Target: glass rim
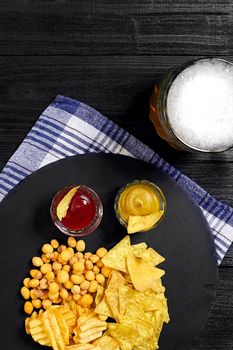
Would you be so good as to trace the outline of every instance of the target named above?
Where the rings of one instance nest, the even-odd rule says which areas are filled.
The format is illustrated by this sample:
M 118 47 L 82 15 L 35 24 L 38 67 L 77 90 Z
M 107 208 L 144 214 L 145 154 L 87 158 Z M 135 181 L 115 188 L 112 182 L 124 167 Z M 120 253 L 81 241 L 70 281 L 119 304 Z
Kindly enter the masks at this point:
M 205 153 L 221 153 L 231 149 L 233 146 L 233 144 L 226 148 L 219 150 L 213 150 L 203 149 L 193 146 L 187 142 L 182 139 L 174 130 L 168 116 L 167 109 L 167 99 L 169 91 L 173 83 L 180 73 L 189 67 L 200 61 L 216 60 L 224 62 L 233 66 L 233 62 L 232 62 L 220 57 L 210 56 L 208 57 L 198 58 L 185 63 L 176 69 L 169 72 L 161 84 L 159 96 L 157 104 L 158 112 L 158 117 L 160 122 L 163 127 L 164 125 L 164 120 L 165 120 L 169 127 L 169 131 L 179 144 L 181 148 L 185 149 L 189 151 L 193 151 Z M 161 117 L 161 116 L 165 119 L 163 120 Z
M 101 200 L 98 194 L 91 188 L 85 185 L 80 185 L 74 184 L 72 185 L 68 185 L 60 189 L 54 196 L 51 203 L 50 208 L 50 212 L 51 218 L 55 226 L 63 233 L 70 236 L 79 237 L 87 235 L 94 231 L 99 225 L 102 220 L 103 216 L 103 205 Z M 70 229 L 64 225 L 62 223 L 57 216 L 56 210 L 57 206 L 55 208 L 54 204 L 60 193 L 78 186 L 88 191 L 86 192 L 91 194 L 96 206 L 96 212 L 94 217 L 90 224 L 78 230 L 74 230 Z

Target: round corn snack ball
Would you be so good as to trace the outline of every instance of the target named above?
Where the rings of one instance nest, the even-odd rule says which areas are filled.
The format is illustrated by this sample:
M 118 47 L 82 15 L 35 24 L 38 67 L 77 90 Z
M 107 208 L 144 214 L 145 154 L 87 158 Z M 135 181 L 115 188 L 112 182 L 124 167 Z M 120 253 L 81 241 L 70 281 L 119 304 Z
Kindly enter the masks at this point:
M 82 306 L 87 307 L 85 306 L 90 306 L 93 302 L 93 297 L 89 294 L 85 294 L 84 296 L 83 294 L 79 301 L 79 304 Z
M 69 246 L 73 248 L 75 248 L 77 243 L 75 238 L 73 237 L 69 237 L 67 241 L 68 245 Z
M 42 247 L 42 251 L 44 254 L 48 253 L 52 253 L 53 252 L 53 248 L 51 244 L 44 244 Z
M 32 260 L 32 264 L 36 267 L 41 267 L 39 266 L 43 265 L 43 261 L 41 257 L 33 257 Z
M 42 301 L 39 299 L 36 299 L 32 300 L 32 303 L 33 307 L 40 309 L 42 306 Z
M 59 285 L 55 282 L 53 282 L 49 284 L 49 292 L 53 293 L 57 293 L 59 290 Z
M 58 271 L 57 275 L 57 279 L 59 283 L 64 283 L 68 281 L 69 279 L 69 275 L 67 271 L 61 270 L 59 271 Z
M 25 278 L 23 281 L 23 285 L 27 288 L 29 288 L 29 284 L 30 278 Z
M 85 250 L 85 242 L 82 240 L 78 240 L 76 244 L 76 250 L 79 252 L 81 252 Z
M 50 243 L 51 243 L 51 246 L 55 249 L 57 249 L 59 247 L 59 243 L 56 239 L 52 239 Z
M 24 305 L 24 309 L 25 313 L 30 314 L 33 312 L 33 306 L 31 302 L 30 301 L 26 301 Z
M 85 273 L 85 277 L 87 281 L 93 281 L 95 279 L 95 275 L 93 271 L 88 271 Z
M 101 274 L 100 273 L 95 276 L 96 281 L 100 284 L 103 284 L 105 281 L 105 277 Z
M 21 288 L 21 295 L 22 295 L 24 299 L 29 299 L 30 297 L 30 292 L 28 288 L 24 286 L 24 287 Z
M 99 248 L 96 252 L 96 254 L 99 258 L 103 258 L 107 253 L 107 249 L 103 247 Z

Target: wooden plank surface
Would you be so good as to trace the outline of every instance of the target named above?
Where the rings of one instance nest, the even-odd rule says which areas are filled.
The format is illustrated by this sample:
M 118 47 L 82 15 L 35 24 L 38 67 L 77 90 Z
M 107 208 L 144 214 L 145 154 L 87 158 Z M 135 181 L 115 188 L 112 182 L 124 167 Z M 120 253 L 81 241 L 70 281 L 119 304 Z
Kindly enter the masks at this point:
M 10 1 L 2 0 L 0 5 L 0 169 L 22 140 L 41 112 L 58 93 L 76 98 L 94 107 L 126 129 L 156 151 L 177 168 L 196 181 L 217 198 L 227 204 L 233 205 L 233 150 L 214 155 L 200 154 L 191 154 L 175 151 L 157 137 L 148 116 L 148 100 L 155 82 L 159 83 L 167 71 L 192 59 L 208 55 L 219 56 L 233 60 L 233 42 L 232 38 L 233 16 L 233 2 L 229 0 L 177 0 L 147 0 L 143 1 L 115 0 L 95 0 L 91 1 L 67 0 L 21 0 Z M 233 247 L 227 254 L 219 270 L 219 278 L 216 299 L 209 316 L 208 322 L 194 345 L 193 350 L 233 350 L 233 293 Z
M 0 47 L 3 55 L 60 54 L 94 55 L 111 54 L 138 54 L 142 55 L 149 54 L 177 55 L 199 54 L 203 55 L 232 54 L 233 44 L 231 33 L 233 22 L 233 1 L 162 1 L 113 1 L 51 1 L 17 1 L 11 2 L 4 0 L 2 4 L 0 14 Z

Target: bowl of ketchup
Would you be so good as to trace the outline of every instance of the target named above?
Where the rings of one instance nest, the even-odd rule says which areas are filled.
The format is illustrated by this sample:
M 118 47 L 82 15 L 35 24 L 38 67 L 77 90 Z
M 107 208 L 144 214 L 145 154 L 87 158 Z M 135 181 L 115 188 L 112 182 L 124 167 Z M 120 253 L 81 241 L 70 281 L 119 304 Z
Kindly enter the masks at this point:
M 99 197 L 95 191 L 87 186 L 83 185 L 69 185 L 64 188 L 60 189 L 54 197 L 52 201 L 50 209 L 51 217 L 56 227 L 62 232 L 68 235 L 75 236 L 83 236 L 88 234 L 94 231 L 99 225 L 102 219 L 103 215 L 103 206 L 101 201 Z

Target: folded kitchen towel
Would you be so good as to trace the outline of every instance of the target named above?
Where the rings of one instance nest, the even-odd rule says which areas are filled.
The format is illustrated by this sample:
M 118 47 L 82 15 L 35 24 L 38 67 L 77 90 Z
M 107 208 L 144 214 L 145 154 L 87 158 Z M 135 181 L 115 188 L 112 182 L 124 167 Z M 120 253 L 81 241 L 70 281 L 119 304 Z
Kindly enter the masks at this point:
M 46 108 L 16 151 L 11 157 L 5 166 L 0 176 L 0 201 L 4 198 L 10 190 L 28 175 L 45 165 L 65 157 L 92 152 L 100 152 L 120 154 L 137 158 L 152 164 L 159 169 L 173 178 L 188 194 L 201 209 L 210 227 L 214 240 L 219 265 L 233 240 L 233 209 L 230 207 L 218 201 L 193 181 L 173 167 L 152 150 L 133 136 L 97 111 L 81 102 L 64 96 L 57 96 L 53 102 Z

